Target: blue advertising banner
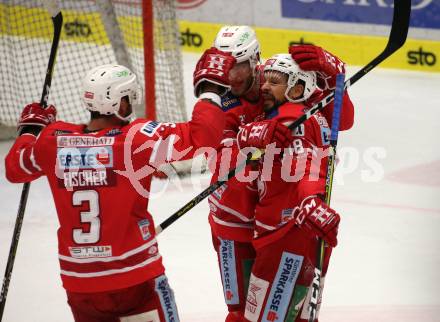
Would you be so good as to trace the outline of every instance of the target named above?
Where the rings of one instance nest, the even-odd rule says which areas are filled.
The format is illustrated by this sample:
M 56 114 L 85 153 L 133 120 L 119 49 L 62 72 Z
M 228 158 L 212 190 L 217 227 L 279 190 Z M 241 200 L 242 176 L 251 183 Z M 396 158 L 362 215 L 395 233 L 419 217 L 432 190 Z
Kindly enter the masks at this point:
M 393 12 L 393 0 L 281 0 L 281 4 L 282 16 L 288 18 L 314 19 L 318 20 L 344 22 L 379 24 L 391 24 Z M 412 0 L 412 8 L 410 24 L 412 27 L 440 29 L 440 0 Z

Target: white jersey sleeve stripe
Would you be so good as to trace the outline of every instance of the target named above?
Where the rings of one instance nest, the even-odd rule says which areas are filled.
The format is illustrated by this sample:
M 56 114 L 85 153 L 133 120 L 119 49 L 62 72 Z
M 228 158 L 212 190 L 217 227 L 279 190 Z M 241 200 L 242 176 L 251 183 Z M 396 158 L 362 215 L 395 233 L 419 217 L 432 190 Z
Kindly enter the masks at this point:
M 33 151 L 33 148 L 32 148 L 30 156 L 30 161 L 31 159 L 32 164 L 37 170 L 42 171 L 41 167 L 36 163 Z
M 267 230 L 275 230 L 276 228 L 277 227 L 267 225 L 257 220 L 256 219 L 255 224 L 258 226 L 263 228 Z
M 253 218 L 248 218 L 242 214 L 237 211 L 226 206 L 222 205 L 212 196 L 211 195 L 208 199 L 210 203 L 211 202 L 216 206 L 226 212 L 240 219 L 241 221 L 246 222 L 253 222 Z
M 237 140 L 233 138 L 226 138 L 224 139 L 220 142 L 220 145 L 226 145 L 226 143 L 233 142 L 234 142 Z
M 19 164 L 21 169 L 28 174 L 31 175 L 33 174 L 30 170 L 25 167 L 24 163 L 23 156 L 25 149 L 21 149 L 20 151 L 19 160 Z
M 224 221 L 218 218 L 213 214 L 212 213 L 212 217 L 213 221 L 220 225 L 225 226 L 239 228 L 249 229 L 253 229 L 255 225 L 251 224 L 246 224 L 236 223 Z
M 176 137 L 176 135 L 172 134 L 174 135 L 170 135 L 169 141 L 166 143 L 168 144 L 167 149 L 166 161 L 171 161 L 173 156 L 172 155 L 174 144 Z
M 163 140 L 161 139 L 163 138 L 159 138 L 159 140 L 155 142 L 152 153 L 150 157 L 149 163 L 152 164 L 154 164 L 155 163 L 158 151 L 159 148 Z

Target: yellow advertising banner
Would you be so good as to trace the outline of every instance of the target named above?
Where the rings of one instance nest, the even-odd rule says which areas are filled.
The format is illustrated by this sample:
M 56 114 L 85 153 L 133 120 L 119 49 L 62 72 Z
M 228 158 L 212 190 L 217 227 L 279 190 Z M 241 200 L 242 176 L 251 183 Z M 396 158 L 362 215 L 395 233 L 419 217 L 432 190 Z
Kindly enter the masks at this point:
M 320 46 L 337 55 L 349 65 L 363 66 L 367 64 L 385 48 L 387 41 L 386 37 L 346 34 L 321 33 L 298 30 L 286 30 L 255 27 L 256 33 L 261 45 L 262 57 L 267 58 L 277 53 L 287 52 L 290 44 L 312 44 Z M 440 53 L 440 41 L 408 39 L 403 47 L 382 63 L 380 67 L 423 71 L 430 72 L 440 72 L 440 64 L 437 60 Z M 184 51 L 200 52 L 211 46 L 218 31 L 222 25 L 218 24 L 184 21 L 180 21 L 181 43 Z

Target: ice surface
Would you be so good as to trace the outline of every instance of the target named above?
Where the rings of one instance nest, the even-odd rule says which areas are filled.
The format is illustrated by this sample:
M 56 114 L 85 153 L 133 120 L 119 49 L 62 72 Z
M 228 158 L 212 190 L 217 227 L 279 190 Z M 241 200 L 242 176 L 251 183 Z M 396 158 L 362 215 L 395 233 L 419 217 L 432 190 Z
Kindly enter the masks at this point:
M 334 251 L 326 283 L 320 320 L 324 322 L 419 321 L 440 321 L 440 268 L 440 154 L 437 134 L 440 128 L 438 114 L 440 99 L 440 74 L 435 74 L 375 69 L 349 90 L 356 109 L 354 129 L 340 133 L 338 151 L 341 159 L 337 169 L 331 205 L 342 215 L 338 247 Z M 73 320 L 59 279 L 56 239 L 57 218 L 45 178 L 32 183 L 4 317 L 5 322 L 39 321 L 54 322 Z M 163 232 L 158 238 L 170 282 L 175 292 L 181 318 L 185 322 L 224 322 L 226 309 L 223 301 L 220 280 L 207 221 L 208 206 L 205 201 Z M 10 184 L 5 180 L 3 161 L 0 166 L 1 205 L 0 224 L 0 272 L 2 277 L 5 268 L 22 186 Z M 207 176 L 194 178 L 195 186 L 189 178 L 169 184 L 166 194 L 149 203 L 158 224 L 203 189 L 210 182 Z M 195 101 L 192 95 L 192 71 L 198 55 L 184 54 L 186 99 L 189 110 Z M 0 155 L 2 159 L 13 142 L 2 142 L 0 146 Z M 155 182 L 156 189 L 162 188 L 165 182 Z M 354 73 L 356 69 L 349 69 L 348 77 Z

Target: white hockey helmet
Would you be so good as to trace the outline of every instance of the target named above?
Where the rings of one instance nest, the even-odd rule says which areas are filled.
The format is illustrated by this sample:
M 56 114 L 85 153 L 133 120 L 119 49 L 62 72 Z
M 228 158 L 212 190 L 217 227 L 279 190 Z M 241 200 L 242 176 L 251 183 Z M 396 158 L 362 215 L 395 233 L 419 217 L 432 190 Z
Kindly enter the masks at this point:
M 94 68 L 87 73 L 82 82 L 82 91 L 81 95 L 82 101 L 86 109 L 90 111 L 98 112 L 103 115 L 115 115 L 122 120 L 127 121 L 133 116 L 133 113 L 128 116 L 123 117 L 118 113 L 120 106 L 121 99 L 126 96 L 130 97 L 128 102 L 132 105 L 140 104 L 142 99 L 142 93 L 138 84 L 136 75 L 124 66 L 112 64 L 106 64 Z
M 254 70 L 256 65 L 260 62 L 260 45 L 257 39 L 255 31 L 250 26 L 224 26 L 219 31 L 214 41 L 214 47 L 225 52 L 229 52 L 236 58 L 237 64 L 248 60 L 250 63 L 251 69 Z
M 276 54 L 270 58 L 265 62 L 264 73 L 271 71 L 277 71 L 285 74 L 288 76 L 287 87 L 285 94 L 286 99 L 291 102 L 302 102 L 307 100 L 315 91 L 317 86 L 316 83 L 316 73 L 312 71 L 303 71 L 292 58 L 290 54 Z M 302 97 L 298 99 L 293 99 L 289 97 L 289 91 L 297 84 L 298 80 L 304 81 L 304 92 Z

